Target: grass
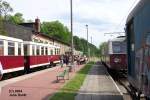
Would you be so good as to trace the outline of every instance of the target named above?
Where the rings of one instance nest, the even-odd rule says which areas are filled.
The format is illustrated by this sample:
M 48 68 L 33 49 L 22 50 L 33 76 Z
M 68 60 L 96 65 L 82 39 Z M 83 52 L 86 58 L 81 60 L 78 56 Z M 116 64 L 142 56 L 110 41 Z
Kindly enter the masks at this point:
M 72 79 L 60 89 L 60 91 L 55 94 L 53 95 L 55 96 L 51 96 L 53 97 L 49 99 L 52 100 L 74 100 L 75 96 L 76 96 L 78 91 L 83 83 L 86 76 L 88 72 L 94 63 L 95 62 L 90 62 L 84 66 L 81 70 L 77 72 L 74 78 Z

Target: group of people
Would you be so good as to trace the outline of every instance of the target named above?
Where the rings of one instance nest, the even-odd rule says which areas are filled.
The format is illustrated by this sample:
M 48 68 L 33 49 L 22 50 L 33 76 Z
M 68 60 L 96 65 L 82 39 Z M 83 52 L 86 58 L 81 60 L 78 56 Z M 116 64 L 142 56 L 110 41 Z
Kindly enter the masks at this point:
M 62 68 L 64 64 L 69 65 L 67 64 L 71 63 L 71 58 L 72 60 L 71 55 L 62 55 L 60 59 L 61 61 L 61 66 Z M 82 56 L 74 56 L 74 63 L 75 61 L 78 65 L 83 64 L 87 62 L 87 57 L 86 56 L 80 57 Z
M 64 64 L 68 65 L 70 61 L 69 58 L 70 60 L 70 56 L 68 55 L 62 55 L 60 59 L 61 61 L 61 67 L 63 67 L 63 63 Z

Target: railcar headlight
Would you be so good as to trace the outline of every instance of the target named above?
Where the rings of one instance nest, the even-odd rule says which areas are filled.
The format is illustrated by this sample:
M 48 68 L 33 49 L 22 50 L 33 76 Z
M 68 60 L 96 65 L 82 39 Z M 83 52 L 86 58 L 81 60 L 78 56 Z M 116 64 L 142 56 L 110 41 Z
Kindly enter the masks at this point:
M 118 58 L 114 58 L 114 62 L 117 63 L 118 63 L 122 60 Z

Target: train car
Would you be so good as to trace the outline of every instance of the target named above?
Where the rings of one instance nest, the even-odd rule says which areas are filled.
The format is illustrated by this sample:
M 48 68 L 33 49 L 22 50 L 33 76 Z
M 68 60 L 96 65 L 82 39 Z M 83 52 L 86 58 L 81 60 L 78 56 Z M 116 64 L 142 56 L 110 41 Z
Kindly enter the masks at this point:
M 149 100 L 150 100 L 150 21 L 150 0 L 141 0 L 137 5 L 131 12 L 128 17 L 126 23 L 127 44 L 128 63 L 128 78 L 130 85 L 130 87 L 132 87 L 134 91 L 138 93 L 138 97 L 140 100 L 140 94 L 143 93 L 146 97 Z
M 106 46 L 103 50 L 104 54 L 103 52 L 104 56 L 103 63 L 105 63 L 105 64 L 109 69 L 111 71 L 125 71 L 127 69 L 127 65 L 126 50 L 126 38 L 123 36 L 119 37 L 118 37 L 107 42 L 109 43 L 106 43 Z
M 29 72 L 31 68 L 33 68 L 41 66 L 47 66 L 53 64 L 59 63 L 60 61 L 60 47 L 51 45 L 49 44 L 37 43 L 29 41 L 24 41 L 20 39 L 4 36 L 0 35 L 0 81 L 3 75 L 4 74 L 14 72 L 22 70 L 25 70 L 25 72 Z
M 60 47 L 56 46 L 52 46 L 54 47 L 49 47 L 49 53 L 50 51 L 49 59 L 50 65 L 54 66 L 59 63 L 60 63 L 60 57 L 61 59 L 60 51 Z
M 25 65 L 25 69 L 27 72 L 30 71 L 31 68 L 33 68 L 41 66 L 49 66 L 47 65 L 58 63 L 60 60 L 60 58 L 58 54 L 59 54 L 59 47 L 54 46 L 49 44 L 37 43 L 29 41 L 25 41 L 24 44 L 24 53 Z
M 3 74 L 12 72 L 22 70 L 24 69 L 24 57 L 23 44 L 23 40 L 10 37 L 0 35 L 0 75 L 1 73 L 0 77 L 1 79 Z

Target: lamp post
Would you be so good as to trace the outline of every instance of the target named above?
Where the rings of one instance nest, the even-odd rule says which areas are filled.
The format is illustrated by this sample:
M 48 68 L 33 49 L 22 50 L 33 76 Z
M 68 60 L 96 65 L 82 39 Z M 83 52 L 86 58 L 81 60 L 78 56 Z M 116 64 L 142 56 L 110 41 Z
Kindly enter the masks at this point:
M 72 66 L 71 67 L 72 67 L 74 62 L 73 51 L 74 46 L 73 45 L 73 16 L 72 7 L 73 9 L 72 4 L 72 0 L 70 0 L 70 20 L 71 28 L 70 26 L 71 30 L 71 62 Z M 69 68 L 71 69 L 73 68 Z
M 87 53 L 89 59 L 89 52 L 88 39 L 88 25 L 86 23 L 85 27 L 86 25 L 87 33 Z

